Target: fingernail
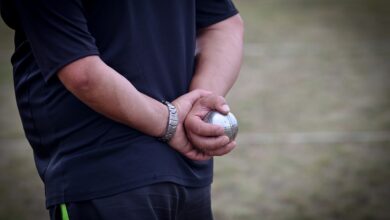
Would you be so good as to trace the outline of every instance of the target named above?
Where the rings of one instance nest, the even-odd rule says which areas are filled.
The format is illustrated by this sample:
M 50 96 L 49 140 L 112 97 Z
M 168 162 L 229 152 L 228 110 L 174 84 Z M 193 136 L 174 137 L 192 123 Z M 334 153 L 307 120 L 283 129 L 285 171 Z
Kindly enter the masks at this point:
M 224 104 L 222 107 L 222 110 L 226 112 L 230 112 L 230 109 L 228 105 Z

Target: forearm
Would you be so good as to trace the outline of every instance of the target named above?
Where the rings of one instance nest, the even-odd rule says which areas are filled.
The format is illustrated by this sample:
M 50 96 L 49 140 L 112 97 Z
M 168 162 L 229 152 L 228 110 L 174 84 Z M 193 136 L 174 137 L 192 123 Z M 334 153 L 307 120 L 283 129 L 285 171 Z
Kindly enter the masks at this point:
M 197 39 L 197 61 L 195 74 L 190 86 L 190 90 L 199 89 L 203 89 L 214 92 L 216 94 L 225 96 L 236 80 L 241 66 L 243 50 L 243 25 L 239 14 L 226 20 L 201 30 Z
M 164 132 L 166 127 L 168 114 L 166 106 L 159 102 L 141 93 L 125 78 L 107 65 L 96 56 L 90 56 L 77 61 L 63 68 L 58 75 L 60 79 L 67 89 L 71 92 L 83 102 L 96 111 L 114 120 L 132 127 L 145 133 L 152 136 L 161 136 Z

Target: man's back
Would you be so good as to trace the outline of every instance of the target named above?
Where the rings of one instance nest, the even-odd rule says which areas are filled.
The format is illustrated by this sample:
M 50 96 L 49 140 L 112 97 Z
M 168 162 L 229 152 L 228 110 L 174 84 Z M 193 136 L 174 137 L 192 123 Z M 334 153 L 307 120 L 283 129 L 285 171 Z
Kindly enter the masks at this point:
M 136 129 L 111 119 L 92 109 L 68 90 L 56 74 L 66 65 L 87 56 L 98 56 L 106 64 L 127 79 L 139 92 L 156 100 L 166 100 L 171 101 L 188 92 L 195 69 L 195 44 L 198 29 L 220 21 L 238 13 L 229 1 L 219 1 L 195 0 L 187 1 L 171 0 L 167 1 L 149 0 L 140 1 L 116 0 L 112 1 L 100 0 L 61 0 L 57 1 L 43 0 L 31 1 L 27 0 L 1 1 L 2 15 L 7 24 L 15 30 L 15 52 L 12 58 L 17 102 L 26 135 L 34 151 L 38 172 L 44 182 L 48 207 L 65 202 L 86 200 L 114 194 L 138 187 L 160 182 L 172 182 L 186 186 L 195 187 L 209 186 L 212 180 L 212 160 L 199 162 L 188 159 L 165 143 Z

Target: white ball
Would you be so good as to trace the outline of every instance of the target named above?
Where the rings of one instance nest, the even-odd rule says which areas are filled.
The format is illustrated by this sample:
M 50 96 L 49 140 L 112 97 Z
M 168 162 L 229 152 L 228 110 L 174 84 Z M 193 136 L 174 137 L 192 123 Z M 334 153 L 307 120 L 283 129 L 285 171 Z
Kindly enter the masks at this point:
M 228 139 L 233 140 L 236 138 L 238 131 L 238 123 L 236 117 L 231 113 L 230 112 L 226 115 L 224 115 L 218 112 L 214 111 L 210 111 L 205 117 L 204 120 L 205 122 L 221 126 L 224 128 L 225 134 L 230 138 Z

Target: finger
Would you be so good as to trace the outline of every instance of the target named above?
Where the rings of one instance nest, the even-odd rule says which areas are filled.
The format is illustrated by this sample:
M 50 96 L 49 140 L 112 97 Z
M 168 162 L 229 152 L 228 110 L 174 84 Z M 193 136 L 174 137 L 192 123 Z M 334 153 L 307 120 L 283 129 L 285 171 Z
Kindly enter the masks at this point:
M 229 113 L 230 109 L 224 97 L 215 95 L 210 95 L 202 99 L 202 104 L 210 108 L 211 109 L 215 110 L 225 115 Z
M 217 100 L 214 106 L 214 109 L 221 113 L 225 115 L 229 113 L 230 111 L 230 109 L 225 99 L 221 96 L 220 95 L 217 99 Z
M 186 142 L 181 148 L 177 149 L 179 152 L 188 158 L 192 160 L 199 161 L 209 160 L 212 157 L 208 155 L 205 152 L 201 151 L 193 146 L 189 141 L 186 141 Z
M 223 147 L 216 150 L 206 151 L 206 154 L 210 156 L 221 156 L 227 154 L 233 150 L 236 146 L 236 142 L 234 141 L 233 141 L 229 143 L 224 146 Z
M 185 120 L 186 131 L 189 133 L 193 133 L 200 136 L 204 136 L 208 137 L 215 136 L 220 136 L 224 134 L 224 128 L 221 126 L 208 123 L 204 122 L 200 117 L 190 117 Z
M 211 94 L 211 92 L 206 90 L 205 90 L 198 89 L 194 90 L 185 94 L 184 96 L 183 94 L 183 98 L 185 97 L 187 99 L 192 103 L 193 103 L 200 98 Z
M 197 149 L 194 149 L 192 150 L 186 154 L 184 155 L 188 158 L 192 160 L 199 161 L 203 161 L 211 159 L 212 157 L 208 155 L 204 152 L 201 151 Z
M 192 134 L 191 134 L 190 138 L 193 145 L 197 147 L 202 150 L 207 151 L 211 151 L 216 150 L 226 145 L 230 142 L 229 138 L 227 136 L 209 137 L 205 137 Z
M 195 102 L 201 98 L 202 96 L 211 94 L 211 92 L 204 90 L 194 90 L 181 96 L 173 101 L 172 100 L 172 104 L 176 107 L 179 117 L 179 119 L 184 119 L 188 113 L 191 109 Z

